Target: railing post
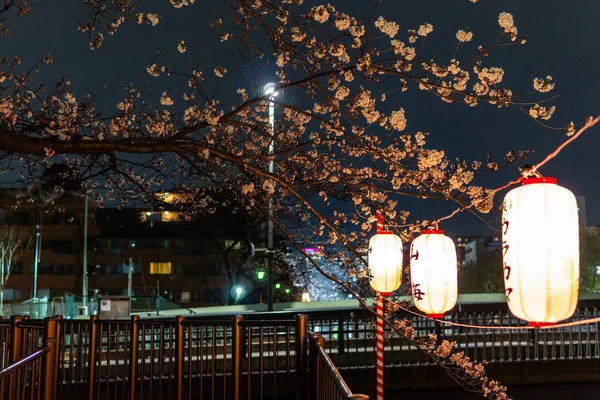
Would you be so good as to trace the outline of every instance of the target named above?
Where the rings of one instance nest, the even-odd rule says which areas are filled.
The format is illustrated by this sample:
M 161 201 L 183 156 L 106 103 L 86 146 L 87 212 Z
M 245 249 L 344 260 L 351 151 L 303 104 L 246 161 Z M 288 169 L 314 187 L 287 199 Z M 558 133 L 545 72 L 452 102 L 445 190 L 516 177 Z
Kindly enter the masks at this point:
M 184 328 L 182 324 L 184 317 L 182 316 L 176 316 L 175 320 L 176 322 L 175 326 L 176 352 L 175 356 L 176 358 L 176 400 L 183 400 L 183 392 L 184 370 L 184 349 L 185 343 L 184 336 Z
M 310 377 L 311 397 L 309 397 L 313 400 L 328 400 L 326 399 L 321 399 L 320 396 L 319 387 L 321 383 L 320 380 L 320 364 L 318 354 L 318 348 L 324 346 L 325 339 L 318 334 L 311 334 L 310 339 Z
M 338 354 L 343 354 L 345 351 L 344 330 L 344 320 L 342 316 L 338 317 Z M 339 357 L 338 362 L 341 361 L 341 357 Z
M 88 390 L 89 400 L 94 400 L 94 387 L 96 376 L 96 367 L 97 345 L 97 326 L 96 322 L 98 319 L 98 315 L 91 315 L 89 320 L 88 353 Z
M 61 350 L 62 344 L 62 325 L 63 315 L 57 315 L 54 317 L 56 320 L 56 354 L 54 366 L 55 370 L 55 389 L 58 390 L 58 383 L 60 378 L 59 374 L 60 374 Z
M 138 349 L 139 339 L 139 326 L 137 322 L 140 316 L 134 315 L 131 317 L 130 336 L 130 342 L 129 379 L 129 400 L 135 400 L 135 396 L 137 383 Z
M 304 314 L 298 314 L 296 317 L 296 340 L 295 345 L 296 359 L 297 393 L 297 399 L 302 400 L 306 399 L 307 393 L 307 372 L 308 368 L 307 359 L 308 352 L 307 341 L 307 316 Z
M 233 400 L 239 400 L 240 396 L 240 392 L 242 371 L 242 347 L 243 327 L 239 324 L 243 318 L 241 315 L 236 315 L 233 320 L 232 335 L 232 372 L 234 384 L 233 391 L 234 389 Z
M 43 339 L 44 347 L 50 349 L 48 353 L 44 356 L 43 361 L 41 387 L 41 392 L 42 400 L 54 400 L 56 393 L 56 382 L 57 378 L 56 373 L 56 365 L 58 357 L 57 336 L 57 330 L 58 323 L 56 317 L 48 317 L 44 319 L 44 335 Z
M 9 365 L 16 362 L 22 358 L 22 352 L 23 348 L 22 344 L 23 338 L 23 329 L 17 325 L 24 320 L 21 315 L 11 316 L 10 348 L 9 355 Z M 19 381 L 18 377 L 20 373 L 14 373 L 10 375 L 9 382 L 8 399 L 12 400 L 16 400 L 18 397 L 19 385 Z

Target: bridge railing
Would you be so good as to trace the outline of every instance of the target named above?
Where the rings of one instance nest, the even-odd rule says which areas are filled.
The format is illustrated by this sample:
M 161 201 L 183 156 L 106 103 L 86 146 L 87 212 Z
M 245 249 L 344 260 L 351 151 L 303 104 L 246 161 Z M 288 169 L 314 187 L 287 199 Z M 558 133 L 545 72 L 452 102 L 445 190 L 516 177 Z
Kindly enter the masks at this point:
M 453 326 L 409 314 L 400 314 L 399 318 L 408 320 L 414 329 L 416 337 L 423 337 L 429 334 L 437 334 L 440 340 L 456 341 L 456 350 L 465 352 L 473 361 L 500 362 L 582 359 L 600 359 L 600 336 L 598 323 L 585 324 L 576 326 L 537 330 L 528 329 L 526 322 L 515 318 L 506 310 L 499 309 L 492 311 L 457 311 L 446 315 L 443 321 L 470 326 L 490 326 L 485 329 L 470 327 Z M 347 311 L 329 315 L 323 314 L 309 315 L 309 331 L 321 334 L 327 340 L 325 347 L 334 364 L 339 368 L 374 367 L 376 362 L 375 355 L 375 319 L 372 314 L 361 311 Z M 432 364 L 425 353 L 414 347 L 386 327 L 385 358 L 385 365 L 399 367 Z M 571 322 L 600 317 L 600 309 L 595 306 L 584 306 L 577 309 L 572 318 L 564 322 Z
M 87 320 L 65 320 L 59 317 L 51 318 L 56 323 L 56 334 L 52 337 L 56 347 L 56 355 L 52 370 L 57 381 L 55 394 L 57 399 L 145 399 L 149 398 L 172 399 L 216 399 L 269 398 L 276 395 L 281 398 L 306 398 L 308 357 L 307 320 L 306 315 L 297 315 L 295 319 L 245 320 L 240 316 L 224 319 L 186 319 L 180 316 L 173 319 L 141 319 L 135 316 L 128 320 L 101 320 L 94 316 Z M 45 355 L 36 353 L 52 331 L 48 331 L 42 322 L 16 317 L 0 321 L 0 341 L 6 347 L 8 360 L 3 367 L 34 353 L 36 358 L 27 363 L 24 372 L 10 375 L 11 382 L 7 387 L 40 388 L 36 378 L 42 371 L 38 358 Z M 31 399 L 44 398 L 31 394 Z

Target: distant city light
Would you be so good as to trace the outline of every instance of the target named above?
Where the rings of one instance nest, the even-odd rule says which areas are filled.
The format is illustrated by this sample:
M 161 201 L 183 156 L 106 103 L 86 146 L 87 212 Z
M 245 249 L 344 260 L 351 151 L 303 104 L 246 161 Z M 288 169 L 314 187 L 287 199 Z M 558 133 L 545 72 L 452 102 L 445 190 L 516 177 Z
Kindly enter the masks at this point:
M 276 289 L 280 289 L 281 288 L 281 284 L 280 283 L 276 283 L 275 286 Z
M 259 280 L 263 280 L 265 277 L 265 273 L 266 275 L 265 271 L 258 271 L 257 274 L 257 279 Z
M 306 291 L 307 292 L 303 292 L 302 295 L 301 301 L 304 302 L 308 302 L 312 301 L 310 299 L 310 294 Z
M 169 211 L 164 211 L 164 215 L 169 215 Z
M 288 288 L 286 288 L 285 291 L 286 294 L 289 294 L 291 290 Z
M 242 286 L 238 285 L 234 287 L 234 291 L 236 299 L 238 299 L 242 297 L 244 293 L 244 289 Z
M 149 211 L 147 211 L 146 214 L 146 216 L 149 216 L 153 214 Z

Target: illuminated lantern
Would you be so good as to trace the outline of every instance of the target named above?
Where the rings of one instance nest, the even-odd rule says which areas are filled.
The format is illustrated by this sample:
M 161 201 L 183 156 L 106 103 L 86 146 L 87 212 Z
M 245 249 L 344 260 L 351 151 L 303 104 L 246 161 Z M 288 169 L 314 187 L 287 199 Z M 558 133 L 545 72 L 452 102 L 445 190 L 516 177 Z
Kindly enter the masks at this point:
M 401 239 L 390 231 L 383 230 L 383 218 L 378 215 L 377 228 L 377 234 L 372 237 L 369 242 L 368 264 L 371 276 L 370 283 L 373 289 L 382 295 L 389 295 L 399 287 L 401 283 L 403 252 L 403 247 Z
M 450 310 L 455 306 L 458 294 L 457 285 L 457 262 L 456 249 L 452 240 L 443 234 L 443 230 L 424 230 L 411 244 L 410 266 L 413 300 L 416 307 L 432 318 L 442 318 L 444 313 Z
M 575 197 L 569 190 L 556 184 L 556 178 L 535 177 L 523 179 L 523 186 L 514 189 L 507 193 L 502 208 L 502 234 L 503 270 L 507 300 L 510 310 L 516 317 L 528 321 L 533 326 L 550 325 L 568 318 L 573 314 L 577 304 L 579 284 L 579 242 L 578 209 Z

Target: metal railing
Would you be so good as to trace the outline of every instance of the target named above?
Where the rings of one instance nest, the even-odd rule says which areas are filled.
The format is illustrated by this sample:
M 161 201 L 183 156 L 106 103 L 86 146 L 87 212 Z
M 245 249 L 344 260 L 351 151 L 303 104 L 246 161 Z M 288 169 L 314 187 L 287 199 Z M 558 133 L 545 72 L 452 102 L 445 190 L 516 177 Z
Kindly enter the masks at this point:
M 448 314 L 443 318 L 447 321 L 466 325 L 491 326 L 495 328 L 479 329 L 453 326 L 442 324 L 409 314 L 399 316 L 409 320 L 416 337 L 425 337 L 429 334 L 437 334 L 441 340 L 456 341 L 456 351 L 463 351 L 474 361 L 491 363 L 566 360 L 577 359 L 600 359 L 600 336 L 598 323 L 586 324 L 577 326 L 538 330 L 527 329 L 527 323 L 514 317 L 506 310 L 494 311 L 461 311 Z M 327 341 L 324 345 L 334 364 L 339 369 L 361 367 L 374 368 L 376 362 L 375 353 L 375 319 L 371 314 L 364 311 L 348 311 L 330 315 L 324 313 L 310 315 L 308 329 L 323 336 Z M 424 352 L 413 346 L 386 327 L 385 364 L 389 367 L 403 367 L 433 365 Z M 600 317 L 600 309 L 594 306 L 584 306 L 578 308 L 569 322 Z M 504 331 L 503 327 L 523 328 Z
M 57 345 L 58 331 L 58 318 L 47 318 L 42 321 L 29 322 L 18 315 L 10 319 L 10 329 L 6 329 L 8 320 L 0 321 L 0 341 L 4 347 L 3 368 L 0 372 L 0 398 L 11 400 L 21 399 L 42 400 L 55 400 L 56 377 L 58 372 L 58 349 Z M 43 336 L 39 335 L 43 331 Z
M 374 319 L 367 310 L 313 312 L 310 316 L 285 313 L 238 316 L 187 317 L 143 319 L 101 320 L 95 316 L 85 320 L 49 319 L 56 322 L 56 336 L 45 328 L 46 321 L 32 320 L 17 316 L 0 322 L 0 368 L 3 369 L 44 348 L 46 341 L 52 339 L 56 347 L 54 374 L 57 379 L 55 390 L 57 399 L 127 399 L 156 398 L 167 399 L 272 398 L 307 398 L 308 348 L 307 331 L 318 333 L 325 341 L 319 341 L 321 382 L 334 382 L 337 369 L 373 368 L 375 364 L 375 344 Z M 485 325 L 493 328 L 478 329 L 440 325 L 433 321 L 406 314 L 419 338 L 435 332 L 443 339 L 457 342 L 456 349 L 464 352 L 474 360 L 494 363 L 551 360 L 600 359 L 600 346 L 597 323 L 571 327 L 528 331 L 524 322 L 513 318 L 506 310 L 499 309 L 492 311 L 458 311 L 445 316 L 446 320 L 467 325 Z M 404 339 L 388 332 L 385 361 L 388 367 L 424 366 L 430 363 L 423 351 L 409 345 Z M 49 358 L 47 354 L 18 373 L 4 379 L 10 387 L 18 387 L 26 371 L 31 380 L 30 388 L 39 387 L 41 366 Z M 580 306 L 571 320 L 576 321 L 600 316 L 595 304 Z M 503 325 L 520 328 L 515 330 L 502 330 Z
M 353 394 L 327 353 L 324 348 L 325 339 L 317 334 L 312 334 L 310 340 L 310 368 L 311 400 L 335 400 L 358 399 L 369 399 L 368 396 L 360 394 Z
M 42 395 L 28 393 L 27 398 L 49 400 L 35 375 L 46 376 L 51 372 L 55 385 L 52 392 L 56 399 L 210 399 L 277 398 L 304 399 L 307 388 L 307 317 L 299 314 L 295 319 L 261 320 L 245 320 L 240 316 L 224 319 L 186 319 L 181 316 L 171 319 L 144 319 L 134 316 L 129 320 L 101 320 L 94 316 L 87 320 L 66 320 L 59 317 L 47 318 L 44 322 L 17 317 L 0 321 L 0 342 L 6 344 L 8 361 L 2 368 L 19 360 L 26 372 L 10 373 L 11 384 L 6 387 L 29 389 L 42 388 Z M 51 341 L 53 358 L 37 352 L 40 346 L 49 347 Z M 50 329 L 46 326 L 49 321 L 54 325 Z

